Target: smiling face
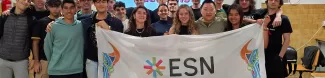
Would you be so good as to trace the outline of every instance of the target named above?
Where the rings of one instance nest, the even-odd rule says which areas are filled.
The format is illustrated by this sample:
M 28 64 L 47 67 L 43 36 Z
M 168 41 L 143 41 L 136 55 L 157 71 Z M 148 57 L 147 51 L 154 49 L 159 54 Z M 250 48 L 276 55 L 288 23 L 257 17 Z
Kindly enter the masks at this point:
M 236 25 L 240 24 L 240 20 L 241 18 L 239 12 L 235 9 L 231 9 L 229 14 L 228 19 L 229 20 L 231 24 Z
M 91 5 L 93 4 L 92 0 L 79 0 L 79 3 L 81 7 L 81 9 L 86 11 L 91 10 Z
M 185 8 L 181 8 L 179 11 L 179 15 L 178 16 L 180 17 L 178 17 L 181 22 L 181 23 L 186 25 L 188 22 L 190 18 L 190 16 L 189 11 Z
M 158 12 L 158 16 L 159 14 L 160 18 L 166 19 L 168 16 L 169 11 L 167 6 L 160 6 Z
M 209 21 L 210 21 L 214 19 L 216 14 L 216 10 L 214 4 L 215 3 L 205 3 L 201 9 L 201 13 L 204 20 Z
M 178 8 L 178 4 L 176 0 L 170 0 L 168 3 L 168 7 L 170 12 L 176 12 Z
M 116 7 L 115 12 L 117 14 L 114 14 L 120 17 L 124 17 L 124 16 L 126 13 L 126 8 L 124 7 Z
M 62 8 L 62 12 L 64 16 L 65 19 L 74 19 L 74 15 L 76 11 L 76 8 L 74 4 L 70 3 L 64 3 Z
M 147 12 L 144 8 L 141 8 L 137 9 L 137 10 L 134 15 L 135 16 L 133 16 L 136 22 L 141 23 L 145 23 L 145 22 L 147 19 L 146 20 L 147 16 Z

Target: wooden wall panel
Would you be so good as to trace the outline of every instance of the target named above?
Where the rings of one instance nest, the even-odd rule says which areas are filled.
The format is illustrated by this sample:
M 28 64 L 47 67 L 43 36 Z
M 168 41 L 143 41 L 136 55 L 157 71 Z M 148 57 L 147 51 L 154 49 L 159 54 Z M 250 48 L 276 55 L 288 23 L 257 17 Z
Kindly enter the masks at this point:
M 325 40 L 325 28 L 320 26 L 322 25 L 322 21 L 325 21 L 325 4 L 286 4 L 282 6 L 283 14 L 288 16 L 290 20 L 291 24 L 293 28 L 293 32 L 291 35 L 291 41 L 290 45 L 295 48 L 297 49 L 302 46 L 304 47 L 301 48 L 299 49 L 298 54 L 298 58 L 301 58 L 303 55 L 303 50 L 305 46 L 304 46 L 302 45 L 304 44 L 314 35 L 319 28 L 321 28 L 317 35 L 309 42 L 306 46 L 315 45 L 316 42 L 315 39 L 321 39 Z M 265 8 L 265 4 L 264 4 L 261 6 Z M 301 61 L 302 60 L 297 61 L 300 63 Z

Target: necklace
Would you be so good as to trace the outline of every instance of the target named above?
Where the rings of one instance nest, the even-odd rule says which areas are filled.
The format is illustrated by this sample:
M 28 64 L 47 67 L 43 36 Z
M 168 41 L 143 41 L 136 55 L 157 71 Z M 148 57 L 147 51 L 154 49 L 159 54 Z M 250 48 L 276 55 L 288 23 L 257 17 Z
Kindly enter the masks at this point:
M 140 34 L 143 33 L 144 29 L 143 28 L 141 32 L 139 31 L 137 30 L 139 29 L 136 29 L 136 32 Z

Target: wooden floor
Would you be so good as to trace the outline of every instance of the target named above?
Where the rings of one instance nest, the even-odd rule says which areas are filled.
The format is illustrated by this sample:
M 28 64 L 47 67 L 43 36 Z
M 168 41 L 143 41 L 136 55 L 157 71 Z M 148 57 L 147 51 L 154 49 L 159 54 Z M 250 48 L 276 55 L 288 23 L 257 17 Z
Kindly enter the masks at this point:
M 292 74 L 286 78 L 299 78 L 299 72 L 296 72 L 294 75 Z M 309 72 L 304 72 L 302 76 L 304 76 L 301 78 L 312 78 Z

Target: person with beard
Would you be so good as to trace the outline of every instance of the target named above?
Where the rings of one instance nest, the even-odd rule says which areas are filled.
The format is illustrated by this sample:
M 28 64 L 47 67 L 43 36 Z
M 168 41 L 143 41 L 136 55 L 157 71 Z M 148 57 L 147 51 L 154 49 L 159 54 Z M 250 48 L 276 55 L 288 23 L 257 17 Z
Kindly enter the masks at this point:
M 240 8 L 243 8 L 244 16 L 243 22 L 244 26 L 249 24 L 256 23 L 261 21 L 263 20 L 257 20 L 260 19 L 264 18 L 266 11 L 266 9 L 256 9 L 255 6 L 256 3 L 255 0 L 234 0 L 234 4 L 238 4 L 242 7 Z M 277 12 L 277 16 L 275 20 L 276 21 L 273 21 L 272 25 L 276 26 L 280 26 L 281 24 L 282 19 L 281 21 L 282 10 L 280 8 Z
M 176 12 L 178 8 L 178 0 L 168 0 L 167 3 L 169 10 L 169 15 L 168 16 L 172 18 L 174 18 Z
M 93 1 L 91 0 L 78 0 L 79 3 L 81 7 L 81 10 L 77 11 L 76 15 L 75 13 L 75 18 L 81 19 L 80 18 L 80 17 L 90 15 L 95 12 L 95 10 L 94 12 L 91 8 L 92 3 L 93 5 Z
M 154 23 L 160 20 L 160 16 L 158 15 L 159 5 L 158 8 L 153 11 L 151 15 L 152 15 L 151 22 Z M 166 5 L 167 0 L 157 0 L 158 4 L 160 5 L 165 4 Z
M 197 20 L 202 16 L 200 10 L 200 1 L 202 0 L 192 0 L 193 5 L 191 7 L 195 17 L 195 20 Z
M 226 20 L 225 20 L 221 18 L 217 18 L 216 15 L 216 7 L 215 3 L 211 0 L 206 0 L 202 3 L 201 7 L 201 11 L 202 17 L 198 20 L 196 21 L 196 25 L 198 28 L 199 33 L 202 34 L 212 34 L 217 33 L 224 32 L 226 25 Z
M 33 48 L 33 55 L 34 61 L 33 68 L 36 75 L 35 74 L 35 78 L 47 78 L 49 77 L 47 73 L 48 62 L 44 53 L 44 47 L 43 49 L 44 41 L 45 37 L 47 33 L 43 30 L 46 30 L 46 26 L 52 21 L 53 21 L 58 18 L 61 14 L 61 0 L 47 0 L 46 4 L 49 11 L 50 11 L 50 15 L 39 20 L 35 26 L 33 28 L 34 31 L 32 32 Z
M 160 16 L 160 20 L 159 21 L 152 24 L 153 27 L 156 31 L 157 35 L 165 35 L 163 34 L 168 33 L 169 30 L 172 24 L 172 23 L 171 19 L 172 20 L 169 16 L 168 18 L 168 11 L 169 13 L 168 6 L 166 4 L 162 4 L 158 6 L 158 15 Z
M 267 27 L 268 28 L 267 30 L 269 33 L 269 40 L 267 48 L 265 50 L 265 62 L 266 72 L 267 78 L 284 78 L 289 75 L 288 74 L 286 67 L 286 59 L 284 56 L 288 47 L 290 43 L 290 34 L 293 32 L 289 18 L 285 15 L 281 15 L 282 24 L 279 26 L 275 27 L 271 24 L 268 24 Z M 271 22 L 275 20 L 277 16 L 277 14 L 276 12 L 280 9 L 283 4 L 283 0 L 268 0 L 265 2 L 267 5 L 267 16 L 269 16 L 271 20 Z
M 143 6 L 139 6 L 135 8 L 132 13 L 131 17 L 128 19 L 130 19 L 129 24 L 130 27 L 129 28 L 125 33 L 126 34 L 134 36 L 143 37 L 157 36 L 156 31 L 152 27 L 150 21 L 150 14 L 147 9 Z

